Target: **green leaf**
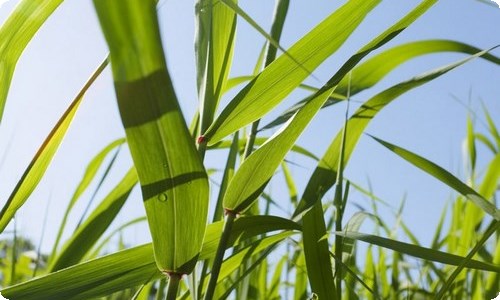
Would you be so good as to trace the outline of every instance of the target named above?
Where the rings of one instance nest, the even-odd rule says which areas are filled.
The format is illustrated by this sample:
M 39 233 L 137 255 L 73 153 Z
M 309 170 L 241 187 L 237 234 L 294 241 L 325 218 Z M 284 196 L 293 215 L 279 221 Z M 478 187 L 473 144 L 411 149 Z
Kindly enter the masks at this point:
M 43 176 L 62 141 L 85 94 L 90 87 L 107 65 L 107 61 L 104 61 L 97 69 L 90 78 L 51 131 L 40 147 L 11 194 L 6 203 L 0 212 L 0 233 L 4 230 L 18 209 L 25 203 L 40 181 Z
M 336 11 L 312 30 L 288 50 L 289 55 L 283 55 L 278 58 L 248 84 L 224 109 L 217 119 L 204 134 L 211 145 L 242 127 L 260 118 L 278 104 L 302 82 L 310 74 L 303 69 L 313 70 L 339 48 L 364 18 L 380 1 L 374 0 L 365 1 L 357 0 L 351 0 Z M 298 62 L 294 62 L 290 57 L 294 58 Z
M 137 182 L 137 174 L 133 167 L 118 184 L 103 200 L 94 210 L 90 216 L 86 219 L 84 223 L 79 226 L 69 240 L 64 245 L 60 253 L 53 261 L 49 267 L 50 273 L 75 264 L 79 262 L 91 249 L 97 241 L 106 230 L 119 212 L 124 204 L 133 188 Z
M 399 45 L 384 51 L 372 57 L 353 69 L 351 73 L 349 90 L 351 96 L 372 87 L 384 78 L 396 68 L 408 61 L 423 55 L 446 52 L 455 52 L 473 55 L 474 54 L 481 51 L 481 49 L 457 41 L 447 40 L 423 40 Z M 285 111 L 277 118 L 265 126 L 262 130 L 272 128 L 285 122 L 298 110 L 306 103 L 307 99 L 297 103 Z M 335 95 L 326 102 L 323 108 L 327 107 L 339 102 L 339 99 L 344 99 L 339 95 L 345 95 L 347 91 L 350 78 L 346 77 L 338 85 Z M 487 53 L 481 57 L 488 61 L 498 65 L 500 64 L 500 58 Z M 231 82 L 231 86 L 243 82 L 246 78 L 244 77 L 235 79 Z M 309 90 L 315 91 L 311 86 Z
M 101 252 L 102 249 L 106 246 L 107 246 L 110 241 L 117 233 L 121 233 L 124 229 L 128 227 L 136 224 L 142 222 L 147 221 L 146 217 L 142 216 L 128 221 L 120 225 L 111 232 L 105 237 L 100 240 L 99 244 L 98 244 L 93 247 L 92 251 L 88 252 L 87 253 L 83 259 L 84 261 L 97 258 Z
M 0 124 L 2 119 L 6 101 L 9 89 L 15 68 L 16 64 L 27 45 L 35 34 L 48 18 L 64 0 L 24 0 L 19 3 L 6 21 L 0 28 Z
M 441 181 L 464 196 L 475 204 L 488 214 L 497 220 L 500 220 L 500 210 L 495 207 L 492 203 L 487 200 L 472 188 L 468 186 L 450 173 L 439 166 L 426 159 L 407 150 L 372 136 L 372 138 L 393 152 L 430 175 Z
M 53 249 L 51 252 L 51 256 L 54 256 L 56 254 L 60 239 L 64 230 L 69 214 L 75 204 L 82 194 L 89 186 L 106 157 L 112 150 L 121 145 L 126 141 L 122 138 L 116 140 L 112 142 L 100 151 L 92 160 L 88 165 L 84 174 L 67 207 L 57 233 L 56 240 L 53 245 Z
M 258 197 L 265 187 L 284 158 L 299 136 L 332 92 L 333 88 L 329 88 L 321 91 L 301 110 L 297 114 L 284 128 L 268 139 L 269 140 L 249 156 L 241 165 L 230 182 L 226 193 L 224 197 L 224 208 L 239 213 L 244 211 L 249 208 Z
M 335 232 L 336 235 L 366 242 L 370 244 L 393 250 L 399 253 L 404 254 L 423 259 L 450 265 L 459 266 L 465 258 L 460 256 L 447 253 L 427 248 L 385 238 L 378 236 L 356 232 Z M 495 272 L 500 272 L 500 265 L 495 265 L 490 263 L 474 260 L 470 260 L 466 265 L 466 267 L 480 270 Z
M 204 132 L 213 121 L 219 100 L 225 89 L 227 79 L 232 61 L 236 28 L 236 15 L 233 10 L 226 6 L 221 1 L 209 0 L 197 0 L 195 5 L 196 19 L 195 47 L 197 67 L 197 82 L 200 104 L 200 117 L 201 119 L 200 132 Z M 231 0 L 231 3 L 236 3 L 236 0 Z
M 285 239 L 289 237 L 294 233 L 290 232 L 283 232 L 267 237 L 265 237 L 254 242 L 237 252 L 230 257 L 226 259 L 222 265 L 219 277 L 217 278 L 219 283 L 240 267 L 251 257 L 260 254 L 265 249 L 283 241 Z
M 346 165 L 361 135 L 372 119 L 389 104 L 401 95 L 434 79 L 475 58 L 485 54 L 488 51 L 481 51 L 481 52 L 462 60 L 416 77 L 393 86 L 377 94 L 363 104 L 351 117 L 346 125 L 348 132 L 346 138 L 344 160 L 343 165 Z M 336 136 L 319 162 L 308 183 L 301 199 L 293 215 L 295 219 L 298 218 L 314 205 L 317 200 L 322 198 L 317 193 L 322 195 L 328 191 L 335 183 L 340 154 L 340 147 L 342 140 L 342 128 Z
M 2 290 L 2 295 L 10 299 L 36 300 L 43 299 L 89 299 L 110 294 L 114 292 L 144 284 L 162 277 L 155 264 L 152 245 L 147 244 L 111 254 L 100 258 L 79 264 Z M 278 230 L 297 230 L 301 227 L 295 222 L 283 218 L 267 216 L 251 216 L 236 219 L 233 228 L 228 247 L 234 243 L 266 233 Z M 210 259 L 214 256 L 220 237 L 222 222 L 208 225 L 206 237 L 199 259 Z
M 180 109 L 165 62 L 156 12 L 156 2 L 152 0 L 133 0 L 125 2 L 113 0 L 96 0 L 94 2 L 104 35 L 109 47 L 114 81 L 121 118 L 124 125 L 128 143 L 141 185 L 142 193 L 150 230 L 152 235 L 155 255 L 158 267 L 162 272 L 187 274 L 192 272 L 200 251 L 205 231 L 208 209 L 208 183 L 207 176 Z

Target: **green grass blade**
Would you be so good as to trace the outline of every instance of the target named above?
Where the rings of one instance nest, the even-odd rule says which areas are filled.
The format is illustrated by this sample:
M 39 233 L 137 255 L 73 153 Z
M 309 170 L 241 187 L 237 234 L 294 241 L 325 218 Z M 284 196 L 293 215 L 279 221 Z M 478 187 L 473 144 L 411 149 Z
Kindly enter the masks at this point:
M 213 222 L 223 219 L 223 198 L 226 191 L 229 183 L 234 175 L 234 171 L 236 167 L 236 161 L 238 153 L 238 148 L 239 135 L 237 131 L 233 136 L 233 141 L 228 154 L 227 161 L 224 171 L 220 187 L 213 218 Z
M 99 241 L 99 244 L 96 244 L 91 251 L 87 252 L 87 253 L 83 259 L 83 261 L 88 261 L 86 260 L 94 259 L 98 257 L 104 247 L 108 245 L 110 241 L 117 233 L 121 233 L 122 231 L 128 227 L 147 220 L 145 216 L 141 217 L 139 217 L 128 221 L 122 224 L 115 229 L 106 236 Z
M 449 52 L 454 52 L 473 55 L 481 51 L 481 49 L 472 46 L 461 42 L 450 40 L 424 40 L 404 44 L 391 48 L 378 54 L 367 60 L 354 69 L 353 68 L 350 90 L 352 95 L 356 94 L 364 90 L 373 86 L 384 78 L 393 70 L 404 63 L 420 56 L 438 53 Z M 500 58 L 490 54 L 486 53 L 482 58 L 495 64 L 500 65 Z M 341 94 L 346 94 L 348 82 L 346 77 L 339 85 L 337 92 Z
M 467 146 L 467 150 L 469 165 L 469 174 L 471 182 L 474 182 L 475 173 L 477 156 L 476 153 L 476 146 L 474 134 L 474 126 L 470 115 L 468 115 L 467 118 L 467 135 L 466 140 Z
M 148 244 L 119 252 L 94 260 L 73 266 L 69 268 L 2 290 L 2 295 L 8 298 L 13 299 L 37 300 L 38 299 L 87 299 L 95 297 L 107 295 L 117 291 L 143 284 L 150 280 L 161 278 L 162 274 L 158 270 L 155 265 L 151 244 Z
M 15 69 L 16 64 L 27 45 L 35 34 L 48 18 L 64 0 L 24 0 L 19 3 L 6 21 L 0 28 L 0 124 L 2 118 L 9 89 Z
M 495 207 L 494 205 L 473 189 L 461 181 L 450 173 L 439 166 L 426 159 L 407 150 L 379 139 L 372 136 L 375 140 L 393 152 L 430 175 L 441 181 L 464 196 L 475 204 L 488 214 L 497 220 L 500 220 L 500 210 Z
M 334 281 L 333 269 L 330 257 L 329 245 L 327 239 L 321 239 L 327 231 L 324 217 L 324 213 L 320 199 L 319 199 L 309 212 L 303 216 L 303 247 L 310 286 L 313 293 L 317 294 L 320 299 L 336 299 L 336 287 Z
M 204 236 L 208 211 L 208 183 L 207 176 L 180 109 L 166 66 L 156 11 L 156 2 L 152 0 L 134 0 L 125 2 L 113 0 L 93 1 L 110 50 L 111 64 L 119 108 L 127 139 L 140 182 L 150 230 L 152 235 L 156 259 L 159 269 L 166 273 L 178 273 L 187 274 L 192 271 L 197 260 Z
M 49 165 L 58 148 L 61 143 L 86 92 L 108 64 L 105 60 L 92 75 L 54 127 L 40 147 L 11 194 L 6 203 L 0 212 L 0 232 L 4 232 L 3 231 L 18 209 L 25 203 L 40 181 Z
M 80 226 L 62 248 L 60 253 L 53 261 L 49 268 L 50 273 L 78 263 L 91 249 L 106 230 L 119 212 L 127 199 L 132 189 L 137 183 L 137 175 L 135 169 L 132 168 L 118 184 L 103 200 L 94 210 L 88 218 Z
M 258 197 L 265 187 L 284 158 L 299 136 L 312 119 L 316 113 L 331 94 L 333 88 L 320 91 L 302 110 L 300 110 L 291 122 L 285 127 L 274 135 L 264 144 L 254 152 L 243 162 L 231 181 L 224 197 L 224 208 L 239 213 L 244 211 L 249 208 Z
M 313 70 L 340 47 L 343 43 L 364 18 L 380 1 L 373 0 L 367 1 L 351 0 L 318 25 L 288 50 L 289 55 L 282 55 L 272 63 L 243 89 L 226 107 L 204 135 L 208 140 L 210 145 L 217 142 L 238 129 L 260 118 L 278 104 L 302 82 L 310 74 L 303 69 Z M 290 57 L 295 58 L 300 65 L 291 60 Z
M 451 286 L 457 277 L 462 271 L 465 268 L 476 262 L 472 258 L 484 245 L 489 238 L 497 232 L 500 228 L 500 222 L 497 220 L 493 220 L 490 226 L 485 232 L 480 240 L 476 244 L 468 254 L 465 258 L 462 258 L 456 269 L 448 276 L 446 281 L 436 294 L 435 293 L 434 299 L 441 299 L 447 292 L 451 290 Z M 496 268 L 496 270 L 492 270 L 497 274 L 500 273 L 500 265 L 496 265 L 490 264 Z
M 158 271 L 154 258 L 152 245 L 148 244 L 122 251 L 87 262 L 82 263 L 11 287 L 6 288 L 1 291 L 2 295 L 10 299 L 36 300 L 43 299 L 88 299 L 106 295 L 128 288 L 138 286 L 153 280 L 161 278 L 162 274 Z M 300 230 L 300 226 L 296 223 L 287 219 L 268 216 L 253 216 L 237 218 L 227 247 L 244 240 L 269 232 L 280 230 Z M 199 259 L 210 259 L 214 256 L 220 237 L 222 222 L 218 222 L 207 226 L 207 233 Z
M 335 232 L 336 235 L 339 235 L 344 237 L 362 241 L 370 244 L 375 245 L 395 251 L 399 253 L 431 261 L 450 265 L 459 266 L 464 261 L 465 257 L 460 256 L 423 247 L 373 235 L 356 232 Z M 486 262 L 474 260 L 470 260 L 465 266 L 469 268 L 494 272 L 500 272 L 500 265 L 496 265 Z
M 346 62 L 318 92 L 313 95 L 305 106 L 297 112 L 295 116 L 264 144 L 245 160 L 239 168 L 229 186 L 224 199 L 224 207 L 232 211 L 241 212 L 248 208 L 263 190 L 279 165 L 302 132 L 329 97 L 342 78 L 364 57 L 393 38 L 416 19 L 431 6 L 433 5 L 435 1 L 427 1 L 416 8 L 405 17 L 371 41 L 361 49 Z
M 490 114 L 486 108 L 487 107 L 483 107 L 484 114 L 486 118 L 488 125 L 489 130 L 492 137 L 496 144 L 496 147 L 497 151 L 500 151 L 500 135 L 496 126 Z
M 298 256 L 295 262 L 295 279 L 294 286 L 295 284 L 294 293 L 294 300 L 302 300 L 306 299 L 307 293 L 307 272 L 305 262 L 305 258 L 303 252 L 299 252 Z
M 222 281 L 236 270 L 242 266 L 248 259 L 254 256 L 261 254 L 265 249 L 283 241 L 287 238 L 291 236 L 294 232 L 283 232 L 267 237 L 263 238 L 253 242 L 249 245 L 234 254 L 230 257 L 226 259 L 222 265 L 219 277 L 218 278 L 218 282 Z
M 58 232 L 51 252 L 51 256 L 55 255 L 63 232 L 70 212 L 77 201 L 80 197 L 82 193 L 86 190 L 94 178 L 105 159 L 110 152 L 117 147 L 121 145 L 126 141 L 122 138 L 114 141 L 109 144 L 98 153 L 91 161 L 88 165 L 84 174 L 67 207 L 62 219 L 61 224 L 58 229 Z
M 283 274 L 283 269 L 288 259 L 288 258 L 285 254 L 278 262 L 275 267 L 273 276 L 270 283 L 269 290 L 267 291 L 267 295 L 266 299 L 280 299 L 280 288 L 282 283 L 281 280 L 281 274 Z
M 420 86 L 440 76 L 469 61 L 486 53 L 488 51 L 482 51 L 472 56 L 457 62 L 411 79 L 393 86 L 386 90 L 379 93 L 364 103 L 354 114 L 348 121 L 349 134 L 346 138 L 346 143 L 344 159 L 345 159 L 344 166 L 347 163 L 361 135 L 372 119 L 385 107 L 398 97 L 412 89 Z M 332 187 L 335 182 L 336 178 L 340 147 L 342 140 L 342 129 L 329 146 L 312 175 L 300 201 L 293 215 L 295 219 L 308 210 L 318 199 L 318 192 L 325 193 Z
M 458 41 L 446 40 L 425 40 L 421 41 L 412 42 L 397 46 L 376 55 L 362 63 L 352 70 L 350 92 L 351 96 L 374 86 L 384 78 L 391 72 L 402 64 L 420 56 L 438 53 L 449 52 L 454 52 L 468 54 L 472 55 L 482 50 L 480 49 Z M 262 128 L 267 129 L 280 125 L 285 122 L 299 109 L 305 104 L 306 100 L 303 100 L 292 106 L 275 119 Z M 330 106 L 339 102 L 340 99 L 344 99 L 339 95 L 345 95 L 347 90 L 348 80 L 346 76 L 339 84 L 333 97 L 328 100 L 324 107 Z M 500 64 L 500 58 L 487 53 L 482 58 L 497 65 Z M 240 83 L 245 79 L 249 78 L 236 78 L 231 84 L 235 85 Z M 308 89 L 314 91 L 313 87 Z
M 282 162 L 281 166 L 285 180 L 285 181 L 287 188 L 290 201 L 293 205 L 296 205 L 298 199 L 297 198 L 298 193 L 297 192 L 297 188 L 291 172 L 286 162 Z
M 232 60 L 236 27 L 236 13 L 220 1 L 210 0 L 198 0 L 195 5 L 196 17 L 195 49 L 197 64 L 197 81 L 200 103 L 200 132 L 204 132 L 213 121 L 219 100 L 224 91 Z M 237 0 L 229 0 L 233 3 Z

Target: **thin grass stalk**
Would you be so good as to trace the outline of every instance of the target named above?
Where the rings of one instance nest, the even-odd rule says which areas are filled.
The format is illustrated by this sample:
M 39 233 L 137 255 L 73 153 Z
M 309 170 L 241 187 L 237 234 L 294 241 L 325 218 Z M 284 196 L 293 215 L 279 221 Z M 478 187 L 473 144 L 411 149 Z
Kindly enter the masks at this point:
M 166 300 L 175 300 L 176 298 L 179 286 L 182 276 L 182 274 L 176 273 L 169 273 L 168 275 L 169 279 L 167 289 Z
M 16 255 L 17 249 L 17 220 L 16 216 L 14 216 L 13 221 L 13 227 L 14 225 L 13 234 L 13 241 L 11 259 L 11 270 L 10 285 L 13 285 L 15 282 L 16 265 L 17 261 Z
M 345 147 L 347 132 L 347 128 L 349 117 L 349 109 L 350 87 L 351 73 L 349 73 L 349 81 L 347 93 L 347 100 L 342 137 L 342 141 L 341 145 L 339 163 L 336 184 L 334 203 L 336 212 L 335 225 L 335 231 L 342 231 L 343 224 L 342 223 L 342 219 L 346 200 L 347 202 L 347 193 L 344 201 L 343 197 L 343 177 L 344 163 Z M 343 238 L 339 236 L 335 236 L 335 254 L 338 259 L 335 260 L 336 284 L 337 299 L 342 299 L 342 266 L 341 262 L 342 258 Z
M 442 299 L 447 292 L 448 292 L 454 281 L 461 272 L 465 267 L 465 265 L 482 247 L 490 237 L 500 229 L 500 222 L 494 219 L 482 237 L 478 242 L 474 248 L 473 248 L 462 262 L 462 264 L 456 268 L 455 268 L 454 272 L 450 275 L 445 283 L 438 292 L 433 299 L 437 300 Z
M 223 259 L 226 247 L 227 241 L 229 237 L 234 220 L 236 217 L 236 212 L 226 210 L 226 216 L 223 230 L 221 238 L 213 264 L 209 284 L 204 299 L 208 300 L 213 298 L 214 293 Z M 275 41 L 279 41 L 289 6 L 289 0 L 277 0 L 273 22 L 271 30 L 271 36 Z M 260 120 L 258 120 L 253 123 L 245 148 L 243 159 L 246 159 L 252 152 Z M 266 53 L 266 58 L 264 66 L 269 65 L 276 58 L 277 48 L 269 43 Z M 198 148 L 205 146 L 206 148 L 206 141 L 203 139 L 197 141 L 202 145 Z
M 239 132 L 235 132 L 228 156 L 228 159 L 225 167 L 223 176 L 218 196 L 212 221 L 212 223 L 219 221 L 223 215 L 223 207 L 222 203 L 225 192 L 234 172 L 236 160 L 237 155 L 239 151 Z M 204 260 L 198 284 L 197 299 L 202 299 L 203 288 L 207 274 L 208 269 L 210 260 Z
M 276 3 L 274 17 L 270 35 L 273 40 L 279 43 L 288 10 L 289 4 L 289 0 L 277 0 Z M 252 123 L 252 125 L 245 148 L 244 155 L 243 157 L 245 158 L 249 156 L 253 150 L 255 139 L 258 132 L 258 127 L 261 119 L 259 119 Z M 277 47 L 269 42 L 266 50 L 264 67 L 266 67 L 276 59 Z
M 225 219 L 223 230 L 214 260 L 212 267 L 209 284 L 206 291 L 204 299 L 209 300 L 213 299 L 213 297 L 217 283 L 218 278 L 222 264 L 224 256 L 225 250 L 227 246 L 230 235 L 234 221 L 236 217 L 236 212 L 226 210 L 225 213 L 226 214 Z
M 33 270 L 33 274 L 32 277 L 35 278 L 40 264 L 42 242 L 43 242 L 46 229 L 47 222 L 48 212 L 50 205 L 51 196 L 49 196 L 45 210 L 40 239 L 37 248 L 35 265 Z
M 164 297 L 164 293 L 166 285 L 166 277 L 165 277 L 159 280 L 159 282 L 158 289 L 155 296 L 155 300 L 162 300 Z
M 78 94 L 75 99 L 81 98 L 90 87 L 100 75 L 109 64 L 109 56 L 106 57 L 101 63 Z M 58 230 L 55 241 L 53 245 L 49 261 L 56 257 L 57 249 L 65 227 L 67 220 L 69 212 L 72 208 L 72 204 L 70 202 L 66 209 L 62 220 L 60 226 L 59 224 Z
M 106 168 L 103 175 L 102 176 L 93 193 L 88 203 L 77 224 L 76 229 L 78 229 L 83 222 L 95 198 L 103 183 L 110 171 L 120 151 L 120 145 L 119 147 L 115 152 L 110 162 Z

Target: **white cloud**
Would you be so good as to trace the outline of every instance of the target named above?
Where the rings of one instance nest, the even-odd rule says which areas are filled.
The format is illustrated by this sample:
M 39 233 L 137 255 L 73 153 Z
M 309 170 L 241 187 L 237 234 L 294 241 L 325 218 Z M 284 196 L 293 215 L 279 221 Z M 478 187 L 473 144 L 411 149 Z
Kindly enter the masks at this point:
M 3 297 L 0 292 L 0 300 L 8 300 L 8 299 Z M 0 1 L 0 7 L 1 5 L 2 4 L 4 4 L 2 3 L 6 1 L 2 1 L 1 3 Z
M 5 3 L 9 0 L 0 0 L 0 7 Z M 2 298 L 0 298 L 0 300 L 2 300 Z
M 492 0 L 496 5 L 500 7 L 500 0 Z
M 491 300 L 500 300 L 500 292 L 499 295 L 495 298 Z M 497 4 L 498 4 L 498 0 L 497 0 Z M 500 7 L 500 4 L 499 5 Z

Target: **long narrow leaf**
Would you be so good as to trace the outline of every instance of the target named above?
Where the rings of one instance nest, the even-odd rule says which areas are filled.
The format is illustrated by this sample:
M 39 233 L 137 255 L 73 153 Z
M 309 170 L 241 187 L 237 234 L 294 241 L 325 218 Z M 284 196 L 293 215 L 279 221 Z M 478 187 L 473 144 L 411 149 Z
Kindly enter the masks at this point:
M 400 253 L 413 256 L 419 258 L 445 264 L 459 266 L 465 258 L 460 256 L 423 247 L 389 239 L 378 236 L 360 233 L 358 232 L 335 232 L 335 234 L 344 237 L 362 241 L 396 251 Z M 466 265 L 466 267 L 481 270 L 495 272 L 500 272 L 500 266 L 485 262 L 474 260 L 470 260 Z
M 500 210 L 495 207 L 494 205 L 473 189 L 461 181 L 450 173 L 439 166 L 424 158 L 407 150 L 372 136 L 375 140 L 393 152 L 417 167 L 441 181 L 467 198 L 479 207 L 485 212 L 497 220 L 500 220 Z
M 196 29 L 195 49 L 197 64 L 197 81 L 200 104 L 200 131 L 204 132 L 213 121 L 218 103 L 223 92 L 224 91 L 232 60 L 236 27 L 236 13 L 220 1 L 210 0 L 198 0 L 195 7 L 197 24 Z M 231 3 L 236 3 L 236 0 L 231 0 Z
M 89 299 L 110 294 L 117 291 L 132 287 L 138 286 L 162 277 L 155 264 L 152 245 L 148 244 L 122 251 L 100 258 L 73 266 L 63 270 L 10 287 L 1 290 L 2 295 L 10 299 L 36 300 L 43 299 Z M 293 230 L 300 229 L 299 225 L 287 219 L 265 216 L 250 216 L 236 219 L 228 246 L 229 248 L 233 243 L 265 233 L 280 230 Z M 210 259 L 214 256 L 220 237 L 222 222 L 208 225 L 206 237 L 199 259 Z
M 472 55 L 482 50 L 467 44 L 451 40 L 424 40 L 414 42 L 406 43 L 389 49 L 374 56 L 362 63 L 352 70 L 350 81 L 350 96 L 355 95 L 364 90 L 372 87 L 379 82 L 395 69 L 406 62 L 424 55 L 447 52 L 454 52 Z M 303 100 L 292 107 L 288 109 L 277 118 L 262 128 L 262 130 L 272 128 L 285 122 L 298 110 L 307 102 Z M 335 93 L 336 95 L 325 103 L 324 108 L 336 103 L 342 98 L 338 95 L 345 95 L 347 90 L 348 82 L 347 76 L 339 84 Z M 482 56 L 482 58 L 494 64 L 500 65 L 500 58 L 488 53 Z M 240 83 L 235 81 L 230 84 Z M 246 79 L 242 77 L 240 80 Z
M 482 51 L 472 56 L 457 62 L 398 84 L 393 86 L 386 90 L 379 93 L 364 103 L 354 114 L 348 121 L 349 134 L 346 138 L 346 145 L 344 159 L 346 164 L 354 150 L 357 143 L 361 135 L 372 119 L 389 104 L 403 94 L 414 88 L 418 87 L 440 76 L 469 61 L 486 53 L 488 51 Z M 313 206 L 318 199 L 318 192 L 325 193 L 334 185 L 336 176 L 339 156 L 339 152 L 342 136 L 340 131 L 330 145 L 320 161 L 308 183 L 301 199 L 293 216 L 297 218 Z
M 54 260 L 49 269 L 51 272 L 59 270 L 77 263 L 83 258 L 109 226 L 125 203 L 132 189 L 137 184 L 137 175 L 135 169 L 132 168 L 124 177 L 112 191 L 108 194 L 87 219 L 75 232 L 63 247 L 59 255 Z
M 166 65 L 156 11 L 156 0 L 133 0 L 124 2 L 115 0 L 96 0 L 94 2 L 104 35 L 109 47 L 115 88 L 122 121 L 125 129 L 128 143 L 141 185 L 142 193 L 150 230 L 152 235 L 156 259 L 159 269 L 166 273 L 175 273 L 186 274 L 191 273 L 197 260 L 204 236 L 208 211 L 208 183 L 207 176 L 179 106 Z
M 299 85 L 309 74 L 304 68 L 311 71 L 338 49 L 364 18 L 380 1 L 374 0 L 363 1 L 359 0 L 353 0 L 348 2 L 322 22 L 288 50 L 289 55 L 282 55 L 272 63 L 246 86 L 228 105 L 204 135 L 210 145 L 240 128 L 260 118 L 274 107 Z
M 92 75 L 54 127 L 41 146 L 30 163 L 0 212 L 0 232 L 4 232 L 3 231 L 18 209 L 23 205 L 34 190 L 40 181 L 62 141 L 85 94 L 90 87 L 107 65 L 107 61 L 104 61 Z
M 19 3 L 0 29 L 0 124 L 2 119 L 3 114 L 8 93 L 11 82 L 17 62 L 27 45 L 35 34 L 47 19 L 64 0 L 24 0 Z
M 51 251 L 51 256 L 55 256 L 59 243 L 60 239 L 64 230 L 68 217 L 73 207 L 84 191 L 86 190 L 97 173 L 97 172 L 104 161 L 105 157 L 114 149 L 125 142 L 125 139 L 122 138 L 114 141 L 109 144 L 98 153 L 92 160 L 88 165 L 84 174 L 67 207 L 57 233 L 56 239 L 54 243 L 52 253 Z

